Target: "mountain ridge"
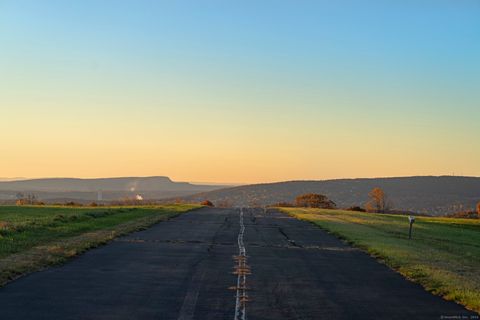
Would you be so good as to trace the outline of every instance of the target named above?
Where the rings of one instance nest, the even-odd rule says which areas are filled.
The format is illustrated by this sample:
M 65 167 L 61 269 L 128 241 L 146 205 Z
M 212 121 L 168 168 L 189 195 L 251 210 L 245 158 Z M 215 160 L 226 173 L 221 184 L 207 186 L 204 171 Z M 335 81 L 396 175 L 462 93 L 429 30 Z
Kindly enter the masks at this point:
M 163 176 L 149 176 L 147 177 L 125 177 L 103 178 L 48 178 L 32 179 L 9 181 L 0 181 L 0 199 L 7 200 L 15 199 L 16 193 L 33 193 L 43 200 L 55 199 L 56 200 L 64 198 L 82 200 L 98 200 L 99 197 L 98 192 L 102 193 L 102 200 L 116 200 L 139 193 L 150 199 L 160 199 L 168 197 L 186 196 L 186 195 L 218 189 L 225 187 L 220 185 L 199 185 L 186 182 L 174 182 L 169 177 Z
M 480 199 L 480 177 L 458 176 L 412 176 L 410 177 L 364 178 L 317 180 L 296 180 L 281 182 L 256 184 L 226 188 L 184 197 L 184 201 L 201 201 L 207 199 L 215 203 L 228 202 L 232 205 L 268 205 L 283 202 L 292 202 L 297 195 L 308 193 L 320 193 L 326 195 L 340 207 L 346 207 L 359 205 L 363 206 L 368 199 L 368 192 L 375 187 L 383 188 L 391 200 L 395 209 L 437 215 L 442 215 L 466 209 L 473 209 L 475 205 Z

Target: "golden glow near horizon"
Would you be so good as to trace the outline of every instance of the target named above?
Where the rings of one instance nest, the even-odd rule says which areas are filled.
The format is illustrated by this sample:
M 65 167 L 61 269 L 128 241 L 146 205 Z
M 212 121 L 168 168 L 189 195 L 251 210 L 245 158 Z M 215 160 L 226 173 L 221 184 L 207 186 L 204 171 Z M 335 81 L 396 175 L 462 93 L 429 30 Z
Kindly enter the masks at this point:
M 180 122 L 172 122 L 169 117 L 168 113 L 144 120 L 128 118 L 111 120 L 106 114 L 100 121 L 92 116 L 92 120 L 58 119 L 40 119 L 31 122 L 19 120 L 10 122 L 9 139 L 2 143 L 3 152 L 0 161 L 3 176 L 50 177 L 59 176 L 92 177 L 166 175 L 175 180 L 184 181 L 237 182 L 241 183 L 300 179 L 318 179 L 344 177 L 366 177 L 438 174 L 451 174 L 478 175 L 478 150 L 470 149 L 468 136 L 459 128 L 453 128 L 450 134 L 432 131 L 426 132 L 421 136 L 391 123 L 381 125 L 343 124 L 307 120 L 300 123 L 284 121 L 272 115 L 272 119 L 235 121 L 244 117 L 241 112 L 228 121 L 221 121 L 209 116 L 202 117 L 184 116 Z M 451 155 L 450 149 L 456 149 L 455 156 Z M 35 130 L 24 130 L 29 127 Z
M 186 12 L 175 4 L 162 5 L 140 2 L 133 15 L 128 7 L 114 7 L 98 3 L 68 5 L 6 2 L 0 5 L 0 177 L 94 177 L 166 175 L 177 181 L 253 183 L 288 180 L 450 174 L 480 176 L 480 150 L 477 142 L 480 135 L 480 54 L 478 6 L 440 4 L 435 12 L 405 4 L 392 8 L 373 6 L 375 10 L 383 10 L 376 21 L 369 18 L 370 11 L 359 8 L 348 10 L 331 5 L 310 4 L 275 9 L 275 16 L 267 4 L 256 4 L 257 10 L 224 4 L 211 11 L 192 2 L 192 11 Z M 451 10 L 459 15 L 452 21 Z

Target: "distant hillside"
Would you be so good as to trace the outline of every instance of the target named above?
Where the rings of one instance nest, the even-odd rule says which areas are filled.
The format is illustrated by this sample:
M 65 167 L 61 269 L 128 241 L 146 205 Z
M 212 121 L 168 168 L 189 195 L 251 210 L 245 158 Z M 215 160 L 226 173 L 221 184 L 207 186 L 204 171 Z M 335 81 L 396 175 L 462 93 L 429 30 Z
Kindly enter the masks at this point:
M 173 182 L 169 177 L 155 176 L 153 177 L 131 177 L 88 179 L 66 178 L 57 178 L 5 181 L 0 181 L 0 200 L 14 200 L 17 193 L 33 193 L 42 200 L 51 201 L 74 200 L 83 201 L 88 201 L 97 200 L 99 191 L 103 200 L 118 200 L 124 197 L 140 194 L 146 199 L 159 199 L 184 196 L 200 192 L 205 192 L 221 188 L 223 186 L 196 185 L 184 182 Z
M 196 201 L 208 199 L 216 203 L 228 200 L 233 205 L 266 205 L 281 202 L 292 202 L 297 195 L 308 193 L 317 193 L 324 194 L 337 203 L 338 207 L 347 207 L 355 205 L 363 205 L 367 200 L 367 194 L 373 187 L 379 187 L 385 190 L 396 209 L 405 210 L 436 215 L 442 215 L 465 209 L 473 209 L 475 205 L 480 199 L 480 177 L 465 177 L 443 176 L 437 177 L 429 176 L 419 177 L 384 178 L 366 179 L 348 179 L 313 181 L 294 181 L 275 183 L 249 185 L 223 189 L 195 195 L 183 198 L 188 201 Z

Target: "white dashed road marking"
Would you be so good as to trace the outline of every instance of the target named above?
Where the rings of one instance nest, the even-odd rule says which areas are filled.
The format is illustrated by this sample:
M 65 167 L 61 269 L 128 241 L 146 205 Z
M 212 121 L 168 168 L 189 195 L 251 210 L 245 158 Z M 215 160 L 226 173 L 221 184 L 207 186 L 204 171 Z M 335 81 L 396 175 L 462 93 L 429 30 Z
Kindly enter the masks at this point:
M 236 298 L 235 315 L 234 320 L 246 320 L 246 303 L 248 299 L 247 293 L 246 282 L 247 275 L 250 273 L 250 269 L 247 265 L 246 249 L 243 241 L 245 229 L 244 220 L 243 215 L 244 217 L 243 207 L 240 210 L 240 229 L 238 239 L 239 255 L 234 258 L 237 260 L 236 270 L 235 272 L 237 275 Z

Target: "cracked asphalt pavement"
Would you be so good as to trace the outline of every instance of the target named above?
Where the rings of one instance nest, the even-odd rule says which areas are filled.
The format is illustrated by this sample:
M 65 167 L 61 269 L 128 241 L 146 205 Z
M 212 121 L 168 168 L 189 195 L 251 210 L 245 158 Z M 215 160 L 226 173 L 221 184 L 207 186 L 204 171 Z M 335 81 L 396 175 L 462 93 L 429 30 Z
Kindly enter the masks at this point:
M 142 231 L 118 239 L 104 246 L 91 250 L 63 265 L 25 276 L 0 289 L 0 319 L 231 319 L 235 318 L 237 281 L 235 256 L 239 253 L 237 240 L 239 233 L 239 209 L 205 208 L 190 212 Z M 246 280 L 245 319 L 438 319 L 450 317 L 478 319 L 463 307 L 430 294 L 417 284 L 412 283 L 359 250 L 352 248 L 313 225 L 270 210 L 265 213 L 263 209 L 244 209 L 245 232 L 243 237 L 248 265 Z

